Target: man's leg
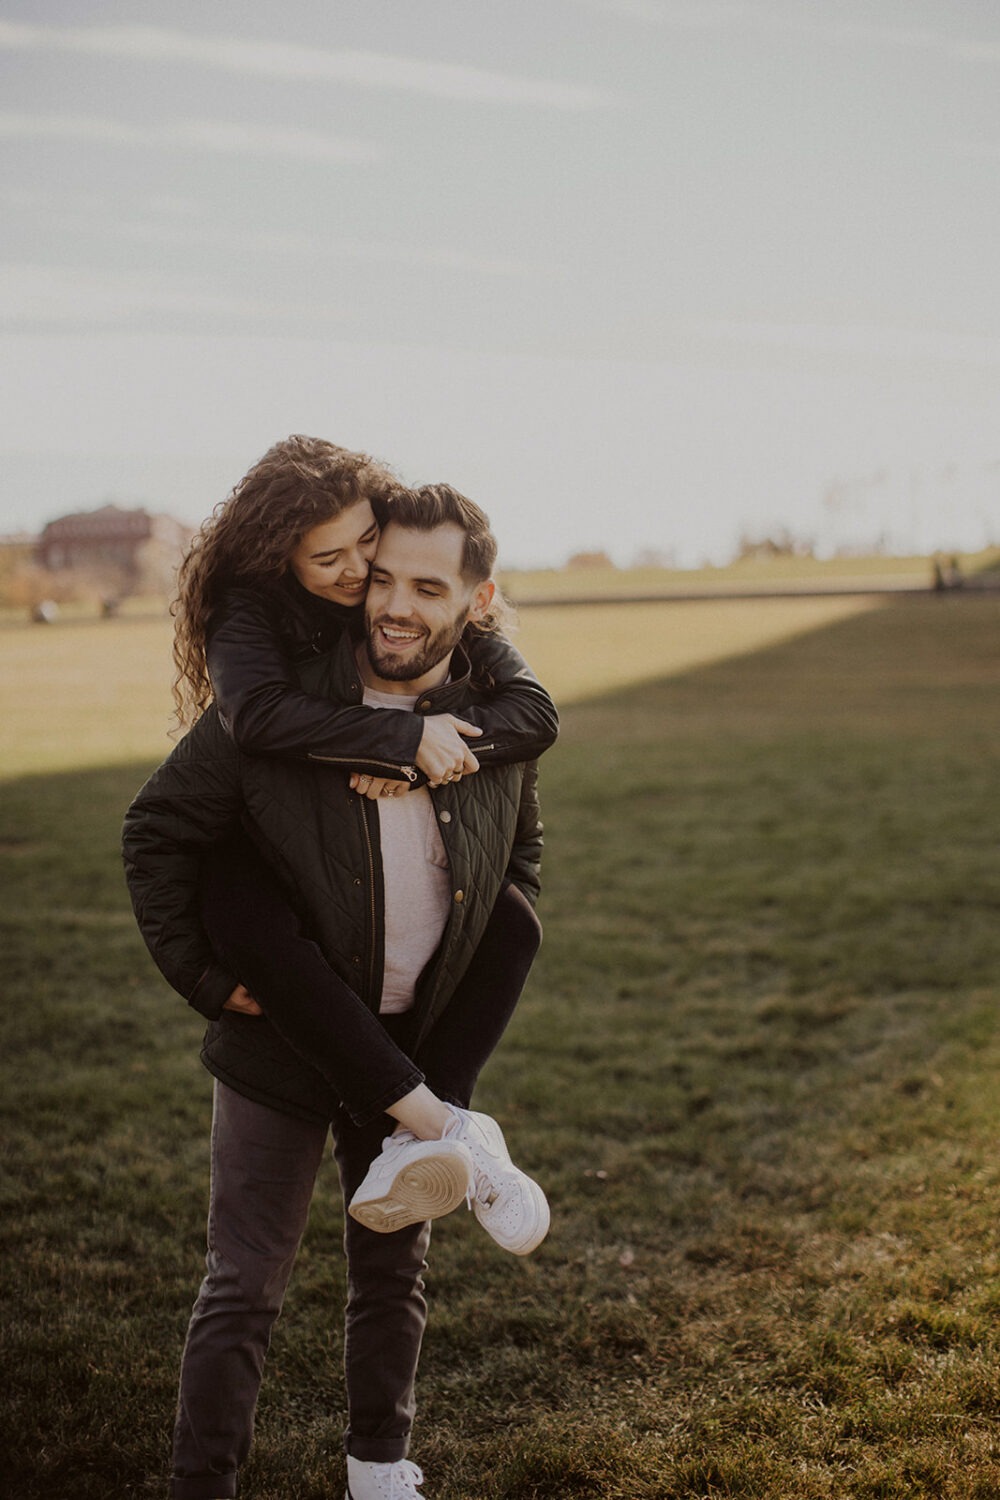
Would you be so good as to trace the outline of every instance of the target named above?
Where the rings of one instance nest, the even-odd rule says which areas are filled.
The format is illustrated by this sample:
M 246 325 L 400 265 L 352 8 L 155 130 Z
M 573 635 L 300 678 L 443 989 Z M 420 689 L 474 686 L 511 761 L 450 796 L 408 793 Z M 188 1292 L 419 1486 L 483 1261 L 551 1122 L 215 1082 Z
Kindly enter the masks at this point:
M 236 1495 L 237 1471 L 250 1449 L 257 1398 L 267 1349 L 307 1218 L 315 1178 L 325 1147 L 327 1128 L 294 1119 L 251 1101 L 217 1082 L 212 1131 L 212 1180 L 208 1232 L 207 1272 L 192 1315 L 183 1357 L 174 1441 L 173 1500 L 213 1500 Z
M 431 1229 L 430 1223 L 414 1224 L 391 1233 L 376 1233 L 348 1216 L 345 1227 L 348 1281 L 348 1297 L 345 1322 L 345 1366 L 349 1412 L 344 1446 L 349 1455 L 366 1462 L 393 1463 L 406 1457 L 415 1408 L 415 1381 L 427 1310 L 423 1280 Z M 345 1114 L 334 1121 L 334 1149 L 340 1173 L 345 1203 L 349 1203 L 394 1122 L 385 1119 L 357 1128 Z
M 535 1181 L 513 1163 L 500 1125 L 491 1117 L 468 1110 L 478 1076 L 499 1041 L 517 1003 L 541 939 L 541 927 L 532 907 L 516 887 L 509 885 L 500 892 L 479 947 L 445 1011 L 416 1052 L 415 1059 L 426 1072 L 428 1083 L 446 1100 L 459 1107 L 454 1128 L 445 1135 L 466 1146 L 473 1159 L 472 1207 L 478 1222 L 503 1249 L 518 1255 L 530 1254 L 547 1234 L 551 1217 L 544 1191 Z

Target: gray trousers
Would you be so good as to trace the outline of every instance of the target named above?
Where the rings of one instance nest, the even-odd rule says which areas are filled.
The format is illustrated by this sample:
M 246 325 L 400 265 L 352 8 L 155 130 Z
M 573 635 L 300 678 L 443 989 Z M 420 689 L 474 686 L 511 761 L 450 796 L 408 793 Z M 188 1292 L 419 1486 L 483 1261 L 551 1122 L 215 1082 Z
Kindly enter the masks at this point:
M 237 1471 L 250 1449 L 257 1398 L 271 1335 L 306 1224 L 315 1178 L 325 1151 L 328 1127 L 306 1123 L 251 1101 L 218 1082 L 215 1086 L 207 1270 L 191 1319 L 183 1356 L 174 1440 L 173 1500 L 212 1500 L 237 1494 Z M 377 1234 L 345 1216 L 348 1285 L 344 1352 L 348 1401 L 347 1451 L 362 1460 L 391 1463 L 406 1456 L 415 1405 L 414 1386 L 426 1315 L 422 1278 L 431 1225 L 419 1224 L 388 1234 Z M 358 1128 L 345 1113 L 333 1123 L 334 1147 L 345 1203 L 349 1202 L 378 1152 L 388 1123 L 384 1117 Z

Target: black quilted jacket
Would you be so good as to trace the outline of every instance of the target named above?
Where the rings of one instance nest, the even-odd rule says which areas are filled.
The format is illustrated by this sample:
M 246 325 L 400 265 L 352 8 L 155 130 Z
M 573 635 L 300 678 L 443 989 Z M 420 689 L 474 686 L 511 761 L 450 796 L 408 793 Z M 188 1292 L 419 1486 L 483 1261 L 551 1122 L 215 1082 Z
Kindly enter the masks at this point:
M 244 828 L 281 876 L 305 922 L 333 968 L 375 1010 L 382 985 L 382 889 L 376 804 L 348 791 L 346 779 L 321 764 L 248 755 L 238 750 L 211 707 L 140 790 L 125 817 L 123 844 L 127 880 L 140 930 L 162 974 L 210 1023 L 202 1055 L 211 1072 L 248 1096 L 304 1118 L 329 1119 L 335 1101 L 321 1075 L 287 1046 L 264 1018 L 245 1018 L 221 1009 L 237 980 L 216 964 L 199 917 L 199 867 L 206 848 Z M 454 900 L 440 947 L 417 989 L 418 1041 L 447 1004 L 480 939 L 504 877 L 512 880 L 532 903 L 538 898 L 541 837 L 534 762 L 484 766 L 475 776 L 431 790 L 448 859 Z M 345 636 L 334 650 L 299 669 L 303 688 L 348 703 L 359 702 L 362 690 L 351 640 Z M 464 712 L 484 694 L 473 685 L 467 659 L 459 648 L 452 660 L 453 680 L 421 698 L 416 712 Z

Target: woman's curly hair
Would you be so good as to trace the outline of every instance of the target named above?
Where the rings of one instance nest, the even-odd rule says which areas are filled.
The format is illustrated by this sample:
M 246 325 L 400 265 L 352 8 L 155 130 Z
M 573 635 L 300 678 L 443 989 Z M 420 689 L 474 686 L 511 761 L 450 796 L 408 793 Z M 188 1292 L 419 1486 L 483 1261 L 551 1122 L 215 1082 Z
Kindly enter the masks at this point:
M 227 588 L 274 583 L 286 570 L 291 556 L 306 533 L 362 500 L 370 501 L 380 519 L 400 484 L 387 467 L 366 454 L 347 450 L 325 440 L 294 434 L 272 446 L 202 524 L 179 568 L 177 597 L 170 608 L 175 620 L 173 654 L 176 672 L 173 688 L 178 723 L 183 726 L 198 718 L 213 698 L 205 654 L 208 621 Z

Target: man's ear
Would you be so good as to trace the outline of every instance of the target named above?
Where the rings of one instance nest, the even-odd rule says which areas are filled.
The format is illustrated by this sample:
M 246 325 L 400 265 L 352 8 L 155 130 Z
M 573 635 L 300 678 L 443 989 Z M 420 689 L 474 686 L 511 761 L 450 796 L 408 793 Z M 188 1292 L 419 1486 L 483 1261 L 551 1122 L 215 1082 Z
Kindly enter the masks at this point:
M 495 580 L 489 579 L 479 584 L 473 592 L 469 607 L 467 619 L 469 623 L 475 623 L 486 617 L 491 607 L 496 590 Z

